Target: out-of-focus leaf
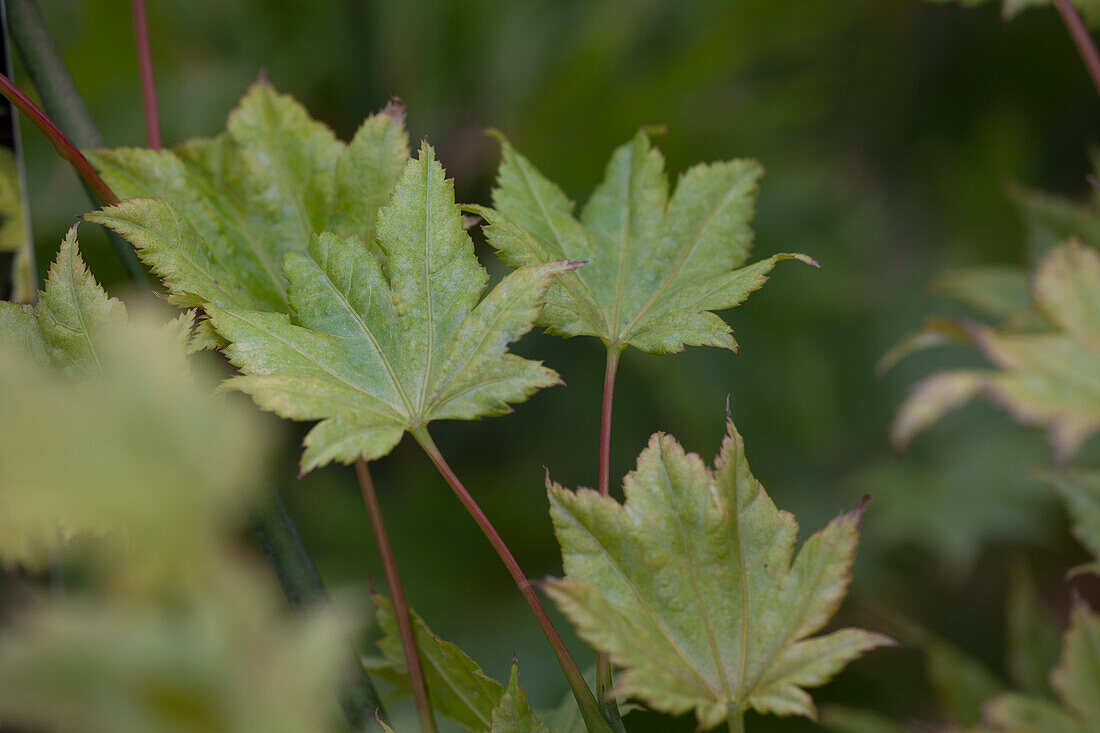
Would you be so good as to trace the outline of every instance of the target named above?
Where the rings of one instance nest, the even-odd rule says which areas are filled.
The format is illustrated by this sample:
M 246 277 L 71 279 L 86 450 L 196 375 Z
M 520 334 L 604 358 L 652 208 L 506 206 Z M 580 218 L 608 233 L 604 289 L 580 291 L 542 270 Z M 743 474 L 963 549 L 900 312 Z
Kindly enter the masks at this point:
M 821 708 L 820 722 L 823 728 L 834 733 L 908 733 L 908 728 L 885 717 L 876 713 L 833 705 Z
M 1073 241 L 1049 252 L 1039 264 L 1033 289 L 1036 308 L 1057 331 L 1038 334 L 1014 334 L 974 325 L 967 326 L 972 341 L 997 370 L 957 370 L 937 373 L 917 384 L 899 410 L 893 429 L 894 442 L 903 448 L 914 436 L 945 414 L 981 393 L 1008 409 L 1020 422 L 1048 429 L 1057 462 L 1069 461 L 1085 440 L 1100 427 L 1100 253 Z
M 780 260 L 795 259 L 817 265 L 803 254 L 779 254 L 745 267 L 753 239 L 749 226 L 762 169 L 755 161 L 741 160 L 699 165 L 684 173 L 670 199 L 663 158 L 644 130 L 614 152 L 603 180 L 583 210 L 579 221 L 573 216 L 573 203 L 502 137 L 503 155 L 492 208 L 474 207 L 488 221 L 487 238 L 510 266 L 523 266 L 565 259 L 588 261 L 587 267 L 557 279 L 550 290 L 539 322 L 561 336 L 588 335 L 599 337 L 611 347 L 633 346 L 644 351 L 661 354 L 681 351 L 685 345 L 708 345 L 736 349 L 730 327 L 712 311 L 733 308 L 766 283 L 768 273 Z
M 986 709 L 986 718 L 997 730 L 1012 733 L 1052 733 L 1065 731 L 1071 733 L 1100 730 L 1100 666 L 1100 617 L 1082 601 L 1077 601 L 1071 613 L 1070 626 L 1064 638 L 1061 661 L 1051 674 L 1051 683 L 1061 703 L 1061 708 L 1047 700 L 1016 695 L 1008 695 L 994 699 Z
M 323 729 L 332 711 L 332 690 L 338 683 L 344 649 L 342 624 L 331 611 L 301 621 L 282 613 L 274 590 L 247 577 L 235 577 L 232 587 L 210 585 L 183 604 L 165 607 L 132 603 L 98 603 L 74 599 L 54 608 L 39 608 L 22 614 L 0 634 L 0 715 L 5 723 L 66 733 L 208 733 L 212 731 L 284 733 Z
M 453 187 L 426 142 L 417 160 L 409 161 L 390 202 L 379 215 L 379 251 L 357 238 L 328 233 L 311 238 L 308 253 L 290 252 L 285 261 L 295 322 L 283 314 L 208 306 L 207 312 L 219 333 L 231 342 L 225 353 L 243 373 L 225 384 L 248 394 L 263 408 L 293 420 L 321 420 L 304 439 L 303 473 L 336 460 L 344 463 L 386 455 L 407 431 L 439 419 L 467 419 L 510 412 L 509 403 L 523 401 L 538 389 L 561 383 L 556 373 L 536 362 L 507 353 L 508 345 L 532 328 L 553 275 L 575 268 L 578 264 L 563 260 L 515 271 L 481 300 L 488 276 L 479 264 L 454 201 Z
M 262 83 L 254 85 L 229 117 L 226 132 L 216 138 L 193 140 L 170 152 L 128 148 L 89 152 L 89 157 L 107 182 L 126 201 L 86 217 L 112 228 L 134 244 L 142 258 L 169 287 L 171 301 L 187 306 L 213 305 L 279 312 L 288 311 L 287 283 L 281 267 L 285 253 L 307 251 L 313 232 L 331 231 L 344 237 L 356 237 L 368 248 L 373 246 L 377 211 L 389 198 L 409 153 L 403 111 L 398 103 L 367 119 L 347 146 L 292 99 Z
M 508 686 L 501 697 L 500 701 L 492 712 L 492 722 L 491 733 L 551 733 L 550 729 L 537 718 L 527 701 L 526 695 L 518 682 L 518 665 L 513 662 Z
M 1027 270 L 1020 267 L 994 267 L 990 266 L 951 270 L 940 275 L 934 280 L 934 287 L 937 292 L 969 307 L 979 315 L 1007 327 L 1017 328 L 1034 325 L 1037 319 L 1034 313 Z
M 1072 521 L 1072 529 L 1075 535 L 1094 558 L 1100 559 L 1100 472 L 1074 472 L 1055 474 L 1052 479 L 1065 501 Z
M 1015 683 L 1025 692 L 1035 695 L 1049 695 L 1048 670 L 1056 663 L 1059 652 L 1059 629 L 1051 615 L 1043 606 L 1030 569 L 1025 562 L 1021 561 L 1013 567 L 1007 613 L 1008 621 L 1008 667 Z
M 495 709 L 501 702 L 506 689 L 499 683 L 485 675 L 480 666 L 455 645 L 434 635 L 421 618 L 412 612 L 413 627 L 433 710 L 453 720 L 474 733 L 482 733 L 493 727 Z M 411 687 L 392 604 L 388 599 L 376 595 L 378 624 L 385 634 L 378 644 L 384 655 L 385 660 L 368 660 L 368 669 L 395 684 L 401 694 L 411 694 Z
M 778 511 L 748 468 L 740 435 L 731 424 L 714 470 L 667 435 L 655 434 L 624 483 L 625 505 L 586 488 L 574 493 L 548 481 L 551 512 L 564 559 L 566 578 L 548 582 L 547 591 L 576 626 L 581 636 L 623 668 L 612 691 L 619 698 L 636 697 L 655 709 L 675 714 L 693 710 L 703 727 L 712 727 L 751 708 L 766 713 L 815 716 L 815 707 L 803 688 L 821 685 L 870 648 L 893 643 L 888 637 L 853 628 L 810 638 L 831 619 L 847 590 L 863 506 L 842 515 L 806 541 L 795 559 L 798 525 L 789 513 Z
M 989 413 L 964 421 L 949 421 L 925 437 L 920 451 L 902 461 L 887 456 L 858 469 L 849 480 L 852 495 L 875 494 L 875 522 L 866 527 L 864 543 L 880 548 L 921 548 L 944 563 L 944 569 L 961 578 L 971 569 L 984 548 L 1009 543 L 1045 547 L 1060 530 L 1058 501 L 1045 481 L 1034 475 L 1034 467 L 1047 461 L 1047 452 L 1040 437 Z M 991 486 L 996 488 L 996 500 L 990 500 Z

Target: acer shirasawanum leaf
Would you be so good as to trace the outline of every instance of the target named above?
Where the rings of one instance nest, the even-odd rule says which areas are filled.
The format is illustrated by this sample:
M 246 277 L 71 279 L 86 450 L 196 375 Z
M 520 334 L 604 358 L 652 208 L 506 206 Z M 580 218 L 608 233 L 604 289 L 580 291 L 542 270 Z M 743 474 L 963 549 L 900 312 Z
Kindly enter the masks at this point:
M 1069 628 L 1063 640 L 1062 658 L 1051 674 L 1051 683 L 1060 701 L 1060 706 L 1046 699 L 1016 694 L 1005 695 L 994 699 L 986 706 L 986 719 L 995 731 L 1006 733 L 1084 733 L 1100 730 L 1100 696 L 1096 695 L 1100 687 L 1100 617 L 1079 599 L 1072 609 Z
M 808 539 L 795 557 L 798 527 L 793 515 L 778 510 L 748 468 L 741 437 L 731 423 L 715 468 L 710 470 L 696 454 L 688 454 L 671 436 L 655 434 L 624 483 L 625 505 L 586 488 L 573 492 L 548 481 L 552 517 L 563 555 L 566 578 L 547 582 L 546 590 L 576 626 L 580 635 L 623 669 L 612 691 L 618 698 L 637 698 L 655 709 L 675 714 L 693 710 L 702 726 L 708 729 L 728 719 L 738 723 L 746 709 L 782 715 L 816 715 L 812 700 L 803 688 L 822 684 L 867 650 L 892 643 L 887 636 L 857 629 L 845 629 L 809 639 L 834 616 L 847 590 L 863 506 L 844 514 Z
M 103 343 L 127 323 L 126 307 L 119 301 L 108 296 L 89 271 L 80 254 L 77 239 L 77 226 L 68 231 L 49 270 L 44 288 L 35 306 L 0 301 L 0 346 L 22 349 L 37 363 L 45 367 L 54 367 L 73 377 L 101 376 L 103 371 L 102 356 Z
M 670 199 L 663 157 L 643 130 L 613 153 L 605 178 L 584 207 L 579 220 L 573 216 L 573 203 L 504 139 L 502 160 L 492 207 L 472 207 L 489 222 L 487 238 L 510 266 L 544 264 L 561 259 L 588 261 L 586 267 L 554 280 L 539 322 L 561 336 L 593 335 L 614 348 L 629 346 L 659 354 L 681 351 L 685 345 L 708 345 L 736 349 L 730 327 L 712 311 L 734 307 L 765 283 L 767 274 L 779 260 L 794 259 L 817 265 L 803 254 L 778 254 L 745 267 L 752 245 L 751 221 L 761 168 L 755 161 L 742 160 L 696 165 L 681 177 Z
M 226 353 L 243 374 L 228 381 L 227 386 L 249 393 L 261 407 L 294 420 L 321 420 L 307 436 L 301 465 L 303 473 L 334 460 L 349 464 L 360 457 L 370 460 L 388 453 L 404 433 L 438 419 L 470 419 L 509 411 L 508 403 L 522 401 L 538 389 L 560 383 L 556 373 L 540 364 L 507 353 L 508 344 L 531 329 L 552 276 L 578 266 L 565 260 L 521 269 L 509 275 L 479 302 L 489 276 L 478 262 L 454 200 L 453 189 L 431 147 L 424 144 L 417 159 L 408 161 L 390 203 L 379 213 L 377 249 L 358 237 L 327 233 L 312 237 L 307 252 L 288 252 L 284 262 L 294 320 L 284 314 L 210 306 L 206 310 L 218 332 L 231 342 Z
M 313 232 L 330 231 L 345 237 L 355 236 L 372 247 L 378 210 L 388 199 L 409 154 L 403 108 L 396 102 L 365 121 L 349 144 L 344 144 L 289 96 L 278 94 L 267 83 L 256 83 L 229 117 L 226 132 L 214 138 L 193 140 L 171 151 L 128 148 L 88 152 L 89 159 L 123 202 L 85 217 L 117 231 L 135 246 L 144 262 L 165 282 L 173 302 L 184 306 L 211 305 L 281 312 L 288 310 L 287 285 L 281 266 L 286 252 L 306 252 Z
M 963 335 L 995 366 L 996 370 L 963 369 L 937 373 L 916 384 L 899 410 L 893 429 L 894 442 L 901 447 L 947 412 L 982 394 L 1006 408 L 1022 423 L 1044 427 L 1049 431 L 1056 460 L 1064 464 L 1076 453 L 1086 439 L 1100 427 L 1100 253 L 1073 240 L 1050 251 L 1038 265 L 1032 291 L 1037 311 L 1048 321 L 1053 330 L 1039 333 L 1004 332 L 976 324 L 938 322 L 952 331 L 951 337 Z
M 515 662 L 507 689 L 486 675 L 480 666 L 455 645 L 436 637 L 418 615 L 411 613 L 415 638 L 421 658 L 433 710 L 449 718 L 473 733 L 549 733 L 548 729 L 538 720 L 527 702 L 525 692 L 519 687 Z M 405 661 L 392 604 L 388 599 L 376 595 L 377 618 L 384 635 L 378 645 L 385 658 L 364 660 L 368 669 L 396 685 L 400 694 L 411 694 Z

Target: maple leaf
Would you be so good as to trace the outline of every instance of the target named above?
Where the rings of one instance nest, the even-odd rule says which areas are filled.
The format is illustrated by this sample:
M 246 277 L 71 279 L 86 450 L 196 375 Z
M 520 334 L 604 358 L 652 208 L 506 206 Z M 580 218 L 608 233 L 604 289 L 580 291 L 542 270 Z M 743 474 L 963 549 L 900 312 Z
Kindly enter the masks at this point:
M 551 733 L 550 729 L 536 717 L 528 702 L 525 694 L 518 682 L 518 665 L 513 661 L 508 685 L 498 704 L 492 712 L 492 722 L 491 733 Z
M 359 458 L 374 459 L 389 452 L 405 432 L 439 419 L 468 419 L 510 411 L 508 403 L 522 401 L 538 389 L 560 383 L 558 375 L 539 363 L 506 353 L 508 344 L 531 329 L 553 275 L 576 268 L 579 263 L 560 261 L 514 271 L 480 301 L 488 276 L 477 260 L 454 199 L 453 188 L 426 142 L 417 158 L 408 162 L 390 201 L 378 217 L 378 250 L 357 237 L 326 232 L 311 238 L 307 253 L 289 252 L 285 259 L 289 302 L 295 316 L 234 308 L 206 307 L 213 325 L 231 344 L 225 352 L 242 373 L 225 384 L 248 394 L 263 408 L 290 419 L 322 421 L 307 434 L 301 468 L 305 472 L 334 460 L 349 463 Z
M 21 349 L 39 364 L 53 366 L 74 377 L 100 376 L 103 372 L 101 353 L 104 342 L 127 323 L 125 306 L 119 301 L 108 296 L 89 271 L 80 254 L 77 238 L 77 227 L 73 226 L 64 237 L 56 257 L 49 270 L 44 288 L 35 306 L 0 301 L 0 343 Z
M 765 283 L 769 271 L 781 260 L 794 259 L 817 265 L 803 254 L 778 254 L 743 268 L 752 244 L 751 220 L 761 167 L 755 161 L 743 160 L 697 165 L 682 175 L 670 199 L 663 158 L 643 130 L 613 153 L 604 180 L 590 198 L 578 221 L 573 215 L 573 204 L 502 136 L 503 154 L 492 207 L 470 207 L 488 221 L 487 238 L 510 266 L 538 264 L 560 259 L 587 260 L 587 267 L 557 279 L 551 287 L 539 323 L 560 336 L 589 335 L 599 337 L 611 347 L 631 346 L 656 354 L 679 352 L 687 345 L 707 345 L 737 349 L 730 327 L 712 311 L 734 307 Z
M 715 468 L 710 470 L 696 454 L 688 454 L 670 435 L 655 434 L 624 483 L 625 505 L 586 488 L 572 492 L 548 480 L 552 519 L 563 554 L 566 578 L 548 581 L 547 592 L 576 626 L 580 636 L 624 669 L 611 693 L 620 698 L 636 697 L 655 709 L 675 714 L 694 709 L 701 726 L 710 728 L 751 708 L 763 713 L 816 715 L 812 699 L 802 688 L 823 684 L 852 660 L 872 648 L 893 643 L 888 637 L 857 629 L 845 629 L 811 638 L 834 614 L 847 591 L 863 506 L 842 515 L 807 540 L 794 558 L 798 527 L 793 515 L 778 510 L 748 468 L 742 440 L 731 422 Z
M 373 244 L 378 209 L 387 201 L 409 154 L 402 107 L 396 102 L 366 120 L 346 146 L 290 97 L 277 93 L 265 83 L 254 84 L 228 118 L 227 131 L 215 138 L 193 140 L 172 151 L 125 148 L 88 152 L 89 159 L 123 202 L 85 216 L 118 232 L 135 246 L 143 261 L 165 282 L 173 302 L 183 306 L 213 305 L 284 312 L 288 311 L 287 284 L 281 268 L 284 253 L 307 251 L 313 232 L 330 231 Z
M 938 420 L 944 414 L 982 394 L 1009 410 L 1020 422 L 1048 429 L 1057 462 L 1067 462 L 1100 426 L 1100 298 L 1100 253 L 1073 240 L 1050 251 L 1039 263 L 1032 290 L 1035 307 L 1053 330 L 1034 334 L 1003 331 L 968 322 L 935 321 L 931 329 L 951 332 L 945 340 L 964 339 L 975 345 L 997 370 L 961 369 L 936 373 L 915 385 L 900 408 L 893 426 L 893 438 L 898 447 L 905 447 L 912 437 Z
M 1100 687 L 1100 617 L 1079 599 L 1072 609 L 1069 628 L 1063 640 L 1062 659 L 1051 675 L 1051 683 L 1061 705 L 1044 698 L 1013 694 L 1004 695 L 993 699 L 985 708 L 986 721 L 992 725 L 994 730 L 1006 733 L 1083 733 L 1100 729 L 1100 697 L 1095 693 Z

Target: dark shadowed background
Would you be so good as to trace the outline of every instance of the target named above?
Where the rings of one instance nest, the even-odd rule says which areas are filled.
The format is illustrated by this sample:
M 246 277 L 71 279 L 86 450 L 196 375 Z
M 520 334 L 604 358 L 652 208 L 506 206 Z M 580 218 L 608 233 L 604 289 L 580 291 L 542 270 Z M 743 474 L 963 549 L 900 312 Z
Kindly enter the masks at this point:
M 888 445 L 888 423 L 908 384 L 938 365 L 967 363 L 965 351 L 914 357 L 883 379 L 873 373 L 879 356 L 930 313 L 953 308 L 928 286 L 938 272 L 961 265 L 1027 262 L 1027 234 L 1009 191 L 1021 186 L 1083 196 L 1100 105 L 1056 12 L 1036 9 L 1006 24 L 994 6 L 972 9 L 902 0 L 524 1 L 196 0 L 148 3 L 166 143 L 216 133 L 239 96 L 261 71 L 347 140 L 364 117 L 396 94 L 407 104 L 410 133 L 435 144 L 462 201 L 487 204 L 499 150 L 483 129 L 496 126 L 576 201 L 587 199 L 611 151 L 644 124 L 664 124 L 668 134 L 657 138 L 673 177 L 697 161 L 750 156 L 767 168 L 758 204 L 756 255 L 804 251 L 822 263 L 820 272 L 794 263 L 780 265 L 766 288 L 724 315 L 733 327 L 742 353 L 697 349 L 661 359 L 627 351 L 619 375 L 613 437 L 612 484 L 617 484 L 653 431 L 668 431 L 710 461 L 720 445 L 727 394 L 755 472 L 780 507 L 794 511 L 808 532 L 873 492 L 853 590 L 840 619 L 883 630 L 898 611 L 1004 671 L 1004 601 L 1011 569 L 1029 565 L 1041 586 L 1057 586 L 1064 569 L 1081 559 L 1051 488 L 1032 476 L 1050 462 L 1043 437 L 981 404 L 952 416 L 897 458 Z M 501 680 L 515 652 L 528 694 L 538 706 L 556 703 L 566 688 L 536 625 L 497 558 L 422 453 L 408 439 L 374 471 L 409 600 L 439 635 L 456 642 Z M 566 486 L 595 484 L 603 351 L 598 341 L 531 334 L 515 350 L 548 362 L 569 384 L 540 393 L 507 417 L 433 426 L 439 445 L 534 578 L 561 572 L 543 488 L 544 467 Z M 110 146 L 144 145 L 143 117 L 128 5 L 117 0 L 52 0 L 42 8 Z M 285 452 L 270 474 L 282 487 L 330 586 L 383 581 L 352 470 L 333 466 L 296 480 L 298 428 L 285 425 Z M 876 651 L 815 695 L 820 700 L 933 721 L 941 716 L 917 650 Z M 36 130 L 23 126 L 39 267 L 50 261 L 60 237 L 87 204 L 75 177 Z M 124 276 L 100 231 L 87 223 L 80 228 L 85 257 L 110 291 L 125 292 Z M 637 730 L 693 730 L 693 723 L 635 713 Z M 751 730 L 813 730 L 809 722 L 753 719 Z M 482 245 L 483 262 L 496 274 L 503 268 Z

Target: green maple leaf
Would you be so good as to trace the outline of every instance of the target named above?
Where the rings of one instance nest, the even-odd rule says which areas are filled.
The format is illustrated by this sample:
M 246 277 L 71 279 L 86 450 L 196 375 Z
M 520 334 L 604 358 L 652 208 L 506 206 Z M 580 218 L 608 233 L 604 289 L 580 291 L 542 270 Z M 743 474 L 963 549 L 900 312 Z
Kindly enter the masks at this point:
M 863 508 L 842 515 L 807 540 L 794 558 L 798 527 L 793 515 L 778 510 L 748 469 L 741 438 L 732 424 L 713 471 L 669 436 L 656 433 L 624 483 L 625 505 L 586 488 L 574 493 L 548 481 L 552 517 L 563 554 L 566 578 L 549 582 L 546 590 L 577 627 L 579 635 L 624 669 L 611 692 L 619 698 L 636 697 L 655 709 L 675 714 L 693 710 L 702 726 L 709 728 L 752 707 L 762 713 L 815 715 L 814 703 L 803 688 L 823 684 L 852 660 L 872 648 L 892 643 L 886 636 L 848 628 L 812 638 L 834 614 L 847 591 Z
M 126 309 L 121 302 L 108 296 L 95 280 L 80 255 L 75 225 L 67 233 L 49 270 L 44 288 L 35 306 L 0 301 L 0 344 L 21 348 L 37 363 L 55 367 L 72 376 L 98 376 L 103 374 L 102 344 L 127 323 Z
M 986 708 L 986 718 L 994 730 L 1009 733 L 1083 733 L 1100 729 L 1100 696 L 1096 695 L 1100 687 L 1100 617 L 1082 601 L 1077 601 L 1071 613 L 1070 626 L 1064 638 L 1061 662 L 1051 673 L 1051 682 L 1061 706 L 1047 699 L 1014 694 L 1005 695 L 992 700 Z
M 946 333 L 944 340 L 968 340 L 997 368 L 993 370 L 960 369 L 937 373 L 916 384 L 899 410 L 893 429 L 894 442 L 903 448 L 913 437 L 939 419 L 942 415 L 981 394 L 1009 410 L 1019 422 L 1048 429 L 1057 462 L 1067 462 L 1100 425 L 1100 253 L 1073 241 L 1051 250 L 1039 263 L 1032 288 L 1036 311 L 1048 321 L 1050 330 L 1039 333 L 1004 331 L 970 323 L 936 321 L 931 328 Z
M 262 407 L 294 420 L 321 420 L 306 437 L 301 469 L 305 472 L 334 460 L 349 463 L 361 457 L 371 460 L 389 452 L 407 430 L 415 430 L 436 419 L 468 419 L 510 411 L 507 404 L 522 401 L 536 390 L 560 383 L 557 374 L 539 363 L 506 353 L 508 344 L 531 329 L 553 275 L 575 268 L 577 263 L 561 261 L 514 271 L 479 302 L 489 276 L 478 263 L 449 182 L 427 143 L 417 159 L 408 161 L 390 203 L 379 213 L 377 249 L 360 238 L 326 232 L 311 239 L 307 252 L 288 252 L 284 263 L 294 321 L 285 314 L 209 306 L 206 310 L 218 332 L 231 342 L 226 354 L 243 373 L 226 384 L 249 394 Z
M 744 268 L 752 243 L 751 220 L 761 167 L 754 161 L 743 160 L 697 165 L 683 175 L 670 199 L 663 158 L 643 131 L 613 153 L 603 181 L 576 220 L 572 202 L 502 137 L 503 153 L 497 187 L 493 193 L 493 208 L 472 207 L 489 222 L 487 237 L 509 265 L 521 266 L 567 259 L 588 261 L 587 267 L 557 279 L 551 287 L 539 322 L 561 336 L 588 335 L 599 337 L 611 347 L 633 346 L 657 354 L 681 351 L 685 345 L 708 345 L 736 349 L 730 327 L 712 311 L 734 307 L 765 283 L 767 274 L 779 260 L 794 259 L 817 265 L 802 254 L 778 254 Z
M 193 140 L 170 152 L 130 148 L 89 152 L 89 158 L 123 202 L 85 217 L 115 230 L 134 245 L 142 259 L 168 285 L 171 301 L 184 306 L 211 305 L 286 312 L 288 308 L 287 283 L 281 268 L 285 253 L 306 251 L 314 232 L 330 231 L 373 244 L 378 209 L 387 201 L 409 154 L 402 107 L 395 103 L 365 121 L 349 144 L 341 143 L 328 128 L 316 121 L 291 97 L 279 94 L 266 84 L 255 84 L 228 118 L 227 131 L 216 138 Z

